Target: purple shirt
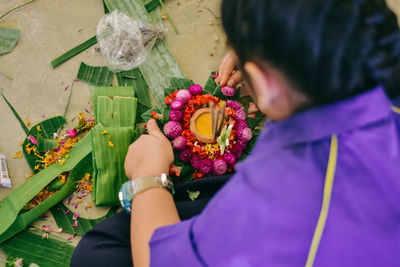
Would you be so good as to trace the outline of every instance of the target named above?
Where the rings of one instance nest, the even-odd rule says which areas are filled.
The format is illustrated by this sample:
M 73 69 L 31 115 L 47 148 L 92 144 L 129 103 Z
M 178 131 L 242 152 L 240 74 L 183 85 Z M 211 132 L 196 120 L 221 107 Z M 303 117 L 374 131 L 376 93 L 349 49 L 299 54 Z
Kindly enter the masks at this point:
M 208 204 L 201 214 L 189 220 L 157 229 L 150 242 L 151 252 L 151 266 L 275 266 L 305 266 L 321 208 L 325 178 L 330 150 L 331 134 L 336 133 L 338 138 L 337 162 L 329 211 L 325 227 L 315 259 L 314 266 L 400 266 L 400 115 L 392 111 L 390 101 L 380 87 L 350 99 L 326 106 L 311 109 L 279 122 L 267 122 L 251 155 L 243 162 L 238 164 L 236 173 Z

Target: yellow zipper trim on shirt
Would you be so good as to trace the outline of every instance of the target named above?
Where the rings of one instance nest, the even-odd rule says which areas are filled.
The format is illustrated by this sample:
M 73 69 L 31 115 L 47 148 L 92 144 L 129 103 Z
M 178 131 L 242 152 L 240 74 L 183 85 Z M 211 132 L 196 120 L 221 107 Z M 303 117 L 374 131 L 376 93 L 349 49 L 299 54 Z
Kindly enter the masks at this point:
M 400 114 L 400 108 L 396 107 L 397 106 L 393 106 L 391 107 L 392 111 L 394 111 L 396 113 Z
M 335 173 L 337 159 L 338 143 L 338 138 L 334 133 L 331 138 L 330 152 L 326 174 L 325 179 L 324 191 L 323 196 L 323 201 L 318 221 L 314 234 L 306 263 L 306 267 L 312 267 L 314 263 L 320 242 L 325 226 L 330 204 L 333 185 Z

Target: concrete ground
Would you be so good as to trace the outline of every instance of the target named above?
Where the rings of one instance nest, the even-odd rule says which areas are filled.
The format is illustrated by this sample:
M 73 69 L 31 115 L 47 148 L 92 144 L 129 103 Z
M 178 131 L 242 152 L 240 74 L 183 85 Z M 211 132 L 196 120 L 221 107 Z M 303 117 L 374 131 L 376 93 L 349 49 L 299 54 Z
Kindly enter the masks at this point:
M 11 53 L 0 56 L 0 73 L 13 79 L 10 81 L 0 76 L 0 87 L 23 119 L 27 119 L 33 125 L 41 121 L 44 116 L 48 118 L 62 114 L 69 92 L 64 91 L 65 86 L 71 83 L 75 78 L 81 61 L 91 65 L 105 65 L 101 55 L 97 53 L 93 47 L 77 56 L 55 69 L 51 68 L 50 61 L 76 45 L 86 40 L 94 35 L 97 23 L 104 14 L 101 0 L 37 0 L 37 1 L 10 14 L 0 21 L 0 27 L 20 29 L 21 33 L 19 41 L 15 49 Z M 169 22 L 165 22 L 168 29 L 167 38 L 170 50 L 177 60 L 187 77 L 200 84 L 204 84 L 211 70 L 217 69 L 219 62 L 225 51 L 225 39 L 219 21 L 219 8 L 220 0 L 166 0 L 166 6 L 178 27 L 180 35 L 175 34 Z M 23 131 L 5 102 L 0 99 L 0 154 L 5 154 L 14 189 L 22 184 L 30 170 L 24 159 L 13 159 L 12 155 L 21 150 L 19 144 L 25 136 Z M 93 110 L 90 91 L 88 85 L 82 81 L 75 84 L 67 119 L 70 121 L 76 113 L 81 112 L 85 109 Z M 28 2 L 28 0 L 0 0 L 0 15 L 16 6 Z M 400 0 L 388 0 L 389 4 L 400 14 Z M 88 216 L 92 218 L 104 214 L 105 209 L 93 210 Z M 0 200 L 13 189 L 0 188 Z M 0 260 L 4 258 L 0 250 Z

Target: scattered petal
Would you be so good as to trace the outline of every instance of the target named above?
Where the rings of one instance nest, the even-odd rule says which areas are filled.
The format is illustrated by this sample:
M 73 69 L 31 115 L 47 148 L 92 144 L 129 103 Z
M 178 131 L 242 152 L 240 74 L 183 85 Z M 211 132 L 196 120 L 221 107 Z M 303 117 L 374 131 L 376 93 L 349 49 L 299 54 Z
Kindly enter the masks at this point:
M 64 215 L 66 215 L 71 211 L 69 210 L 68 210 L 64 212 Z
M 64 90 L 67 91 L 69 87 L 69 85 L 67 85 Z
M 73 222 L 73 227 L 77 229 L 78 229 L 78 222 L 76 219 L 74 223 Z
M 85 109 L 85 112 L 89 113 L 91 112 L 87 109 Z
M 75 128 L 71 130 L 67 130 L 65 131 L 69 136 L 70 138 L 74 138 L 77 134 L 76 128 Z
M 30 134 L 27 138 L 30 142 L 36 145 L 37 145 L 37 141 L 35 137 L 31 135 Z

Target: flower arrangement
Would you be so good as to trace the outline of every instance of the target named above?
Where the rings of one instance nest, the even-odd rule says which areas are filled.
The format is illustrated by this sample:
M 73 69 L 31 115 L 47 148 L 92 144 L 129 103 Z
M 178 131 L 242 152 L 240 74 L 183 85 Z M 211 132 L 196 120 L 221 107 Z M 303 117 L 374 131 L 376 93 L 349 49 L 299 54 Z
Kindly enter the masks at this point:
M 196 180 L 207 176 L 231 174 L 235 168 L 235 164 L 249 154 L 259 131 L 257 126 L 263 117 L 248 97 L 240 97 L 239 88 L 225 87 L 219 87 L 214 80 L 218 74 L 212 73 L 205 87 L 187 80 L 182 80 L 170 83 L 176 87 L 165 90 L 165 106 L 156 110 L 151 110 L 151 116 L 158 121 L 164 133 L 171 141 L 175 155 L 175 160 L 170 169 L 170 174 L 177 184 L 192 179 Z M 220 112 L 222 121 L 218 121 L 221 127 L 213 134 L 214 128 L 212 115 L 215 110 Z M 251 119 L 251 126 L 247 121 Z

